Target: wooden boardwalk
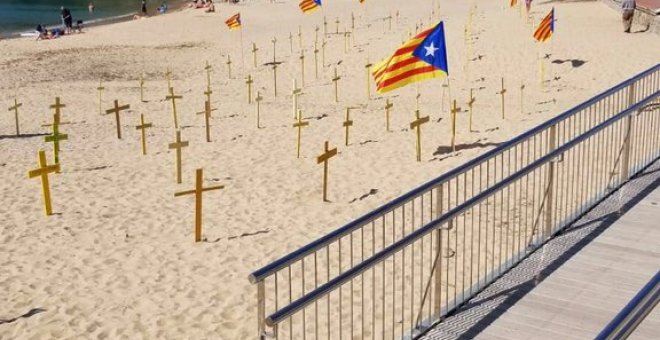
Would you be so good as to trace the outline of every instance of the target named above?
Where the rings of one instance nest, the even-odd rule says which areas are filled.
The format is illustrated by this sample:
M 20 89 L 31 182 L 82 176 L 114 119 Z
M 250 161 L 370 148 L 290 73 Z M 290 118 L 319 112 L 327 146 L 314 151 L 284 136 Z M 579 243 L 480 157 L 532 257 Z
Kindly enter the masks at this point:
M 475 297 L 463 308 L 427 333 L 424 339 L 593 339 L 656 273 L 660 268 L 660 162 L 657 162 L 644 173 L 627 184 L 561 234 Z M 657 307 L 639 327 L 630 339 L 657 339 L 660 332 L 660 311 Z

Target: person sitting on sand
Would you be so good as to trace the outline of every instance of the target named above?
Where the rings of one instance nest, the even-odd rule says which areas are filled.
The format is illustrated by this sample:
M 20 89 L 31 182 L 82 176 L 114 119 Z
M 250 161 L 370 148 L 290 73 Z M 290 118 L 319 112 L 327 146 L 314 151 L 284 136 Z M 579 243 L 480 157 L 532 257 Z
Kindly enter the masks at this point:
M 158 12 L 162 14 L 166 12 L 168 8 L 168 5 L 164 2 L 159 6 L 158 11 Z
M 208 4 L 208 7 L 206 11 L 204 12 L 209 13 L 214 13 L 215 11 L 215 9 L 214 4 L 212 0 L 209 0 L 207 4 Z

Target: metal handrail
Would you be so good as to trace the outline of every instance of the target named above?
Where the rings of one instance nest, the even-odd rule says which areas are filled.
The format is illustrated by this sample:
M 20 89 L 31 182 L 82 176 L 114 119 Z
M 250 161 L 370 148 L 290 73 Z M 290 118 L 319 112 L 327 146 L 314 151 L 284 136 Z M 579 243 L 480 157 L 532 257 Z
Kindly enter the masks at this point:
M 633 298 L 598 335 L 595 339 L 598 340 L 621 339 L 626 339 L 643 320 L 654 308 L 660 299 L 660 270 L 654 276 Z
M 614 93 L 649 74 L 660 70 L 660 63 L 620 83 L 582 103 L 547 121 L 530 129 L 522 134 L 497 146 L 493 149 L 447 172 L 442 175 L 423 184 L 345 225 L 269 264 L 251 273 L 248 278 L 252 284 L 259 282 L 281 269 L 310 254 L 328 244 L 350 233 L 366 223 L 404 204 L 412 198 L 466 171 L 473 167 L 498 155 L 503 151 L 552 126 Z
M 439 218 L 430 222 L 372 256 L 298 299 L 285 306 L 266 318 L 266 325 L 272 326 L 291 316 L 308 305 L 336 289 L 361 273 L 373 267 L 395 253 L 436 229 L 438 225 L 444 224 L 513 182 L 552 160 L 576 145 L 623 118 L 640 109 L 649 102 L 660 96 L 660 91 L 657 91 L 625 110 L 559 147 L 538 159 L 507 178 L 469 199 L 462 204 L 450 210 Z M 660 67 L 659 65 L 652 69 Z

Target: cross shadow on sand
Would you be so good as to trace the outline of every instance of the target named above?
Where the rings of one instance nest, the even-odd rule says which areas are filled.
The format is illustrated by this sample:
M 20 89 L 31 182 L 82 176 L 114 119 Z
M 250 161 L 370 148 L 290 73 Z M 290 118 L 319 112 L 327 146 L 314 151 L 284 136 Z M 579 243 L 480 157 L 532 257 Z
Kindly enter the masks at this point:
M 45 136 L 50 135 L 47 133 L 37 133 L 35 134 L 31 134 L 11 135 L 0 135 L 0 140 L 7 139 L 18 139 L 29 138 Z
M 499 143 L 494 143 L 490 142 L 482 143 L 481 140 L 473 143 L 467 144 L 459 144 L 455 145 L 455 151 L 469 150 L 470 149 L 490 147 L 499 145 Z M 433 154 L 435 156 L 453 152 L 452 147 L 443 145 L 439 146 Z
M 556 60 L 552 60 L 552 63 L 557 64 L 562 64 L 568 62 L 570 62 L 572 67 L 574 68 L 578 68 L 584 65 L 584 64 L 588 62 L 583 60 L 577 59 L 568 59 L 564 60 L 558 59 L 554 59 Z
M 47 309 L 39 308 L 34 308 L 22 315 L 13 318 L 7 319 L 4 320 L 0 319 L 0 325 L 3 324 L 8 323 L 12 323 L 16 321 L 21 318 L 28 318 L 34 315 L 45 312 L 46 310 Z

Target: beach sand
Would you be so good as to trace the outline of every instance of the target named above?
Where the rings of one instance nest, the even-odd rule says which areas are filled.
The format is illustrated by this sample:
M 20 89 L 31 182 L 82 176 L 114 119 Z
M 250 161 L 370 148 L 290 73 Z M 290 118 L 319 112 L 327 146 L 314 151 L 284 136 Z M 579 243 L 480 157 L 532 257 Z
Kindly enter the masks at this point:
M 4 108 L 0 117 L 0 233 L 0 292 L 0 339 L 92 338 L 243 339 L 256 337 L 256 289 L 247 281 L 248 274 L 426 181 L 658 63 L 659 36 L 646 33 L 624 34 L 619 14 L 599 2 L 541 4 L 532 9 L 536 23 L 555 5 L 558 22 L 553 40 L 539 48 L 532 38 L 533 26 L 503 2 L 476 3 L 470 62 L 466 68 L 464 29 L 470 8 L 468 1 L 442 1 L 440 16 L 446 23 L 452 95 L 462 109 L 458 119 L 457 153 L 450 153 L 449 94 L 443 94 L 443 79 L 419 83 L 421 115 L 432 118 L 422 129 L 422 162 L 416 162 L 414 133 L 408 129 L 414 115 L 417 86 L 413 85 L 388 94 L 367 100 L 365 64 L 390 56 L 421 20 L 428 27 L 432 6 L 430 1 L 368 1 L 361 7 L 357 1 L 339 0 L 326 3 L 323 10 L 308 16 L 301 15 L 296 1 L 253 1 L 238 5 L 217 4 L 215 14 L 189 9 L 167 15 L 97 27 L 84 33 L 50 41 L 19 39 L 0 41 L 0 101 L 10 107 L 17 87 L 22 137 L 14 138 L 14 116 Z M 27 171 L 37 167 L 37 151 L 47 150 L 50 164 L 52 145 L 43 143 L 56 95 L 64 102 L 61 131 L 68 134 L 60 153 L 62 172 L 50 177 L 55 216 L 44 217 L 39 179 L 27 179 Z M 177 104 L 183 139 L 191 143 L 183 152 L 183 184 L 176 184 L 174 154 L 168 147 L 175 137 L 165 75 L 166 68 L 172 69 L 174 90 L 183 97 Z M 290 95 L 293 76 L 300 82 L 298 27 L 302 26 L 306 77 L 300 107 L 309 126 L 303 129 L 301 159 L 296 159 L 296 135 Z M 193 189 L 196 168 L 204 168 L 205 186 L 224 185 L 223 190 L 204 192 L 204 243 L 193 243 L 194 197 L 174 197 L 175 192 Z M 206 75 L 204 68 L 206 60 L 213 66 L 212 143 L 205 142 L 203 115 Z M 330 162 L 329 202 L 321 202 L 322 166 L 315 162 L 326 140 L 340 152 Z M 328 21 L 326 67 L 319 67 L 319 79 L 314 79 L 313 30 L 318 25 L 322 39 L 324 14 Z M 110 109 L 115 99 L 132 107 L 122 113 L 123 139 L 117 140 L 114 115 L 99 115 L 97 86 L 101 77 L 104 86 L 102 110 Z M 255 79 L 254 90 L 261 92 L 261 128 L 257 129 L 255 104 L 248 105 L 244 79 L 249 74 Z M 339 32 L 350 27 L 351 11 L 356 15 L 355 45 L 346 54 L 344 35 L 336 35 L 336 18 L 340 19 Z M 271 39 L 277 37 L 278 97 L 273 96 L 272 69 L 261 65 L 273 59 Z M 155 126 L 148 130 L 147 155 L 142 156 L 138 126 L 140 113 Z M 355 106 L 349 146 L 344 146 L 343 123 L 346 106 Z M 474 133 L 468 130 L 467 102 L 470 88 L 475 88 Z M 223 21 L 240 10 L 244 30 L 229 32 Z M 386 132 L 383 107 L 386 97 L 394 102 L 391 120 L 392 132 Z M 540 86 L 538 54 L 548 54 L 545 86 Z M 339 103 L 335 103 L 331 79 L 334 65 L 342 77 L 339 83 Z M 501 118 L 500 78 L 504 77 L 507 90 L 505 119 Z M 146 103 L 140 102 L 139 77 L 144 71 Z M 259 67 L 252 67 L 251 42 L 258 46 Z M 525 83 L 524 108 L 520 108 L 520 84 Z M 232 79 L 228 79 L 226 56 L 231 55 Z M 389 31 L 386 16 L 399 12 Z M 289 34 L 293 33 L 293 55 L 290 49 Z M 241 34 L 244 52 L 241 62 Z

